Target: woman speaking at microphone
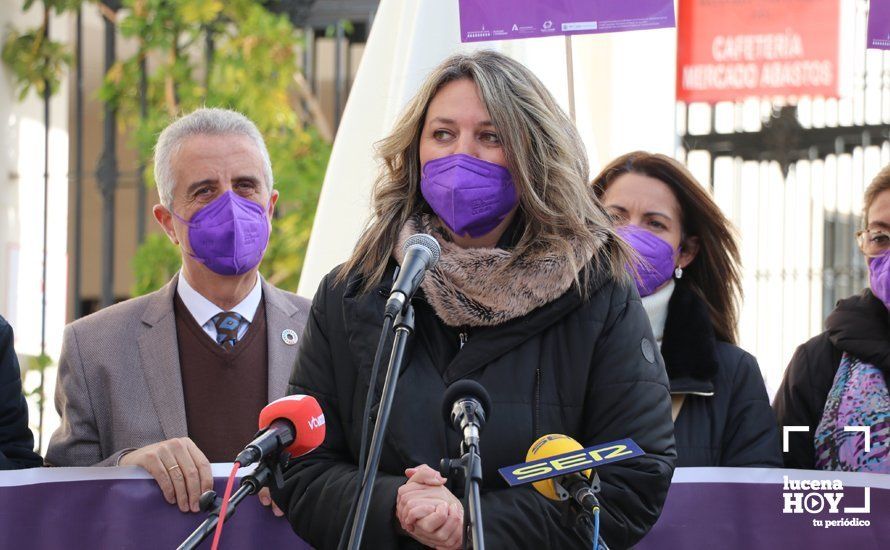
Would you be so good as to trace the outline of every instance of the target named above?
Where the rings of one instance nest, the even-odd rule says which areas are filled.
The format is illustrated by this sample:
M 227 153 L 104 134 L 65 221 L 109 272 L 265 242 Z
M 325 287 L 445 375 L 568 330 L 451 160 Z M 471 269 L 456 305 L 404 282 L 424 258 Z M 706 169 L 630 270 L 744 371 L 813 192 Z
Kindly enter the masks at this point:
M 372 194 L 373 217 L 349 260 L 325 277 L 316 294 L 291 381 L 290 392 L 314 395 L 321 403 L 327 422 L 327 439 L 318 450 L 289 464 L 285 488 L 273 494 L 298 534 L 317 549 L 335 548 L 350 524 L 349 505 L 355 495 L 365 399 L 385 305 L 405 240 L 415 233 L 431 233 L 441 246 L 442 256 L 415 295 L 416 328 L 401 370 L 363 539 L 366 548 L 459 548 L 463 542 L 463 487 L 433 470 L 442 458 L 459 456 L 459 436 L 441 421 L 441 401 L 446 388 L 459 379 L 474 379 L 487 389 L 493 404 L 480 440 L 484 475 L 480 499 L 488 548 L 590 548 L 591 532 L 565 523 L 564 509 L 526 486 L 509 489 L 496 470 L 522 461 L 533 441 L 548 433 L 566 433 L 586 447 L 631 437 L 647 454 L 600 468 L 602 537 L 612 549 L 630 547 L 648 531 L 660 514 L 676 460 L 667 379 L 643 307 L 625 267 L 631 256 L 588 186 L 587 158 L 577 131 L 541 82 L 524 66 L 500 54 L 488 51 L 450 57 L 431 73 L 379 149 L 383 167 Z

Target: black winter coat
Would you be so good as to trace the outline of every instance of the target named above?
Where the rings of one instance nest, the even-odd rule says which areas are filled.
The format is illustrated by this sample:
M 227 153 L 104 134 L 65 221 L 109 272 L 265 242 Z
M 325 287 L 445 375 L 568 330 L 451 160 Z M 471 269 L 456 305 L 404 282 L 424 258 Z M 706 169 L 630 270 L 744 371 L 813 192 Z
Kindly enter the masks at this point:
M 798 347 L 789 364 L 773 404 L 779 426 L 809 426 L 809 433 L 789 433 L 789 452 L 784 455 L 785 466 L 789 468 L 815 469 L 814 433 L 821 420 L 828 394 L 832 386 L 843 353 L 847 352 L 860 360 L 872 364 L 883 372 L 885 379 L 890 379 L 890 325 L 887 307 L 867 289 L 858 295 L 839 301 L 835 309 L 825 320 L 825 331 Z
M 482 506 L 486 543 L 489 548 L 590 548 L 590 533 L 563 526 L 563 509 L 528 487 L 508 488 L 496 469 L 523 462 L 529 447 L 541 434 L 567 433 L 585 446 L 631 437 L 647 455 L 601 467 L 601 535 L 613 549 L 630 547 L 650 529 L 660 514 L 673 471 L 675 458 L 667 379 L 644 311 L 635 290 L 611 281 L 592 286 L 587 302 L 574 290 L 520 318 L 496 326 L 471 330 L 462 349 L 455 331 L 444 326 L 421 296 L 415 297 L 417 334 L 412 338 L 400 376 L 364 537 L 367 549 L 420 548 L 419 543 L 398 533 L 394 510 L 398 488 L 407 481 L 403 470 L 424 463 L 437 470 L 441 458 L 458 456 L 459 436 L 443 424 L 440 401 L 447 386 L 462 378 L 477 379 L 490 393 L 494 406 L 480 439 L 483 468 Z M 283 491 L 272 491 L 297 533 L 318 549 L 333 549 L 348 524 L 348 507 L 355 494 L 362 414 L 389 284 L 381 284 L 374 292 L 359 294 L 360 279 L 335 286 L 333 272 L 323 280 L 313 302 L 289 390 L 318 397 L 325 414 L 327 433 L 323 447 L 290 463 Z M 377 389 L 382 387 L 384 363 Z M 460 497 L 460 487 L 449 486 Z
M 782 461 L 778 433 L 763 379 L 755 358 L 737 346 L 717 340 L 705 302 L 682 283 L 678 283 L 670 300 L 661 351 L 666 365 L 672 396 L 684 395 L 685 400 L 674 425 L 679 466 L 781 467 Z
M 28 411 L 26 402 L 22 393 L 21 376 L 13 345 L 13 331 L 7 321 L 0 316 L 0 470 L 7 470 L 42 466 L 43 462 L 40 456 L 33 451 L 34 443 L 33 436 L 28 426 Z

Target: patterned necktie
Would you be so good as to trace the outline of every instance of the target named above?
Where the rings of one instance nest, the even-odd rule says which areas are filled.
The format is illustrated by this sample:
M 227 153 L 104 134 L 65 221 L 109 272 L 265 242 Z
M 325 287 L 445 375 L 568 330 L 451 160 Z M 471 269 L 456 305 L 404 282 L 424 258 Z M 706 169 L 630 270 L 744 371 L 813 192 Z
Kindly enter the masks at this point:
M 232 350 L 239 338 L 239 332 L 242 326 L 248 323 L 245 318 L 236 312 L 221 312 L 214 316 L 212 319 L 217 331 L 216 340 L 222 347 L 228 351 Z

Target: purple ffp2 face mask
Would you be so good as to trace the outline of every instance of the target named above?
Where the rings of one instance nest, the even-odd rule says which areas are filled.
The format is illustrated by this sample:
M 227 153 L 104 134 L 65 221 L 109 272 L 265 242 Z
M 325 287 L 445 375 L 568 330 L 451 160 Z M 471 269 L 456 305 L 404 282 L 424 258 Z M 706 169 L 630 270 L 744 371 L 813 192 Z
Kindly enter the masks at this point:
M 871 259 L 868 265 L 869 277 L 869 285 L 874 295 L 884 303 L 885 307 L 890 308 L 890 253 L 885 253 L 882 255 Z
M 463 154 L 454 154 L 427 162 L 423 167 L 423 174 L 420 182 L 422 195 L 435 213 L 454 233 L 461 236 L 480 237 L 490 232 L 505 219 L 518 202 L 518 197 L 510 172 L 505 167 Z
M 616 228 L 617 233 L 629 243 L 641 257 L 643 262 L 636 266 L 638 276 L 634 278 L 641 298 L 650 295 L 671 278 L 675 267 L 675 251 L 670 244 L 651 233 L 635 225 L 626 225 Z
M 261 261 L 268 243 L 270 229 L 266 211 L 262 205 L 240 196 L 229 190 L 202 208 L 187 221 L 173 213 L 174 216 L 189 227 L 188 236 L 192 251 L 190 255 L 215 273 L 222 275 L 241 275 L 256 267 Z

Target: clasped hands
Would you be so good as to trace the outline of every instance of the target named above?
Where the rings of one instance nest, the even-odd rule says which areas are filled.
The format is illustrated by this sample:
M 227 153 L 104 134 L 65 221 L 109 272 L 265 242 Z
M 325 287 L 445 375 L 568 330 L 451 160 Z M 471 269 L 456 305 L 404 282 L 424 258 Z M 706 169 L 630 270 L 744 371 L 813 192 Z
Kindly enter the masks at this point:
M 403 530 L 416 540 L 427 546 L 440 550 L 454 550 L 462 547 L 463 537 L 464 509 L 460 501 L 445 487 L 446 479 L 426 464 L 405 470 L 408 481 L 398 489 L 396 508 L 396 516 Z

